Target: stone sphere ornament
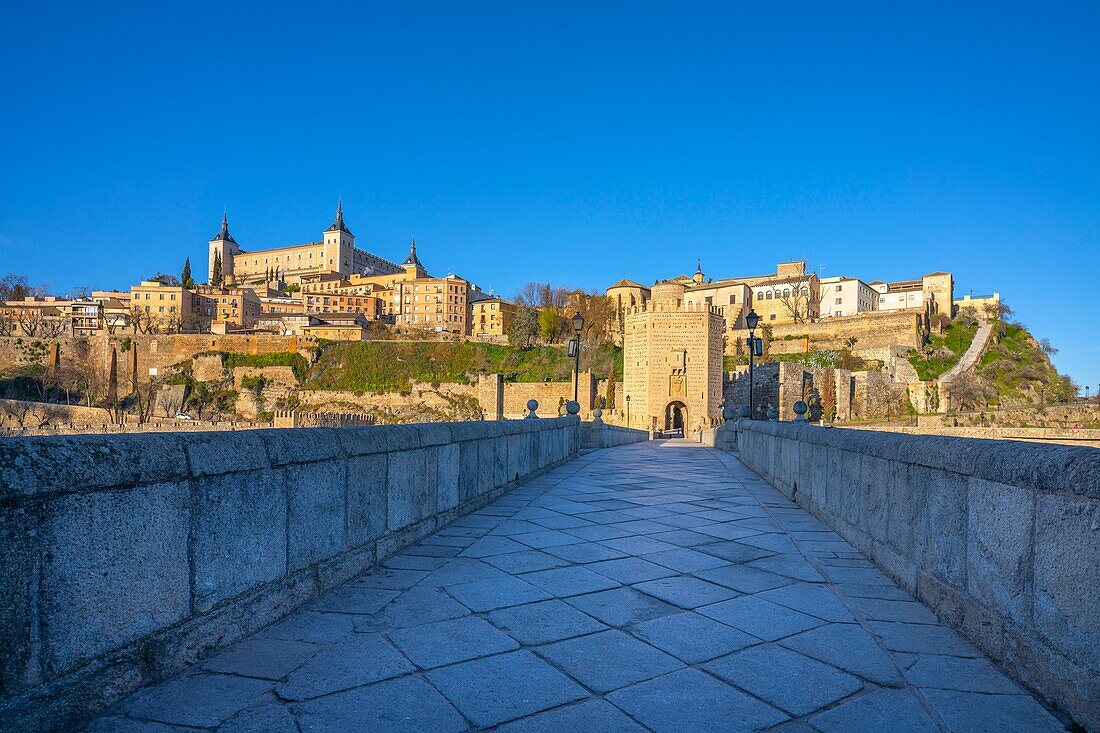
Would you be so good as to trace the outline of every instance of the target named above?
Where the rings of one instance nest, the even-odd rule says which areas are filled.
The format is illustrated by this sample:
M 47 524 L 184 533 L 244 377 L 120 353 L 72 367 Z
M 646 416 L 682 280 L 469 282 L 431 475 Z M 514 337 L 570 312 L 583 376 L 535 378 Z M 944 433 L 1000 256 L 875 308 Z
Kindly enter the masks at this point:
M 806 402 L 802 400 L 798 400 L 793 404 L 792 409 L 796 414 L 795 421 L 806 421 L 805 415 L 808 411 L 809 407 Z
M 565 403 L 565 407 L 567 414 L 571 415 L 575 415 L 579 414 L 580 410 L 580 404 L 576 401 L 570 400 Z
M 528 415 L 526 415 L 525 419 L 530 419 L 537 418 L 537 411 L 539 404 L 537 400 L 531 399 L 526 402 L 528 413 Z

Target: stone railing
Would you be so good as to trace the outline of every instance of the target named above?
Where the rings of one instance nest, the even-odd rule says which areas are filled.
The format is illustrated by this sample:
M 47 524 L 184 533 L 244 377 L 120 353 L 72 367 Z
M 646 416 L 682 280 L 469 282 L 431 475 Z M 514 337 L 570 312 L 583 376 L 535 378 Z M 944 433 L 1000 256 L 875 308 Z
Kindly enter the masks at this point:
M 648 431 L 607 424 L 603 420 L 603 410 L 597 409 L 592 411 L 593 419 L 589 422 L 581 422 L 581 448 L 591 450 L 606 448 L 650 440 L 650 435 Z M 567 410 L 571 409 L 570 405 L 575 405 L 576 403 L 567 404 Z
M 822 428 L 803 424 L 742 421 L 739 425 L 739 457 L 782 492 L 808 508 L 946 620 L 956 626 L 1007 671 L 1090 730 L 1100 729 L 1100 451 L 1090 448 Z
M 113 702 L 278 619 L 320 593 L 355 576 L 384 557 L 505 492 L 510 487 L 578 454 L 580 441 L 577 417 L 537 420 L 208 433 L 120 435 L 0 439 L 0 728 L 7 731 L 65 730 Z

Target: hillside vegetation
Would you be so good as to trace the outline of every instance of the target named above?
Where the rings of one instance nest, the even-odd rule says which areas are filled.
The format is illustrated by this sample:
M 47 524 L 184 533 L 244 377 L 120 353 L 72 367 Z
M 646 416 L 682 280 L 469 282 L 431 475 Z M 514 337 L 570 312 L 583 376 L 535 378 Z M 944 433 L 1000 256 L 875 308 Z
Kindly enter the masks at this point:
M 356 342 L 326 344 L 304 385 L 310 389 L 350 391 L 409 391 L 413 381 L 430 383 L 439 382 L 471 383 L 481 374 L 501 373 L 507 381 L 524 382 L 565 381 L 571 378 L 572 363 L 562 346 L 545 346 L 526 349 L 509 346 L 470 342 Z M 591 369 L 601 379 L 613 370 L 618 380 L 622 379 L 622 354 L 620 349 L 606 345 L 582 354 L 581 370 Z
M 1069 377 L 1060 374 L 1050 361 L 1050 354 L 1057 353 L 1046 341 L 1038 342 L 1022 324 L 997 322 L 993 341 L 980 360 L 976 370 L 982 387 L 986 390 L 989 403 L 1009 406 L 1068 402 L 1074 398 L 1076 389 Z
M 970 346 L 978 329 L 978 323 L 969 320 L 957 319 L 951 322 L 941 335 L 932 333 L 928 344 L 921 350 L 913 350 L 908 359 L 915 369 L 920 380 L 933 382 L 958 363 L 962 356 Z

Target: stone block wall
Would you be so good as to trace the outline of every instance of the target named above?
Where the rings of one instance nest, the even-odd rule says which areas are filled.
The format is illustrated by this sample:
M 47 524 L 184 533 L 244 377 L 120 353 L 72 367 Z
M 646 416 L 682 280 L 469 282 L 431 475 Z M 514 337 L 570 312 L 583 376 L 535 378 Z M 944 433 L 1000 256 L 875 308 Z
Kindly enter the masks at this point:
M 569 417 L 559 419 L 208 433 L 110 435 L 0 439 L 0 727 L 20 731 L 66 730 L 145 684 L 154 682 L 287 614 L 316 595 L 355 576 L 381 559 L 506 491 L 516 483 L 577 455 L 580 445 L 579 420 Z
M 506 418 L 518 418 L 525 415 L 527 402 L 532 399 L 539 402 L 537 413 L 541 417 L 557 417 L 561 400 L 572 401 L 574 392 L 574 383 L 572 379 L 565 382 L 503 382 L 503 413 Z M 581 415 L 586 416 L 590 414 L 596 394 L 596 381 L 591 371 L 580 372 L 579 387 L 579 402 L 581 406 Z M 488 411 L 483 403 L 483 410 Z
M 1091 448 L 821 428 L 796 423 L 739 422 L 739 458 L 782 492 L 816 514 L 948 622 L 956 626 L 1008 672 L 1089 730 L 1100 730 L 1100 518 L 1100 451 Z

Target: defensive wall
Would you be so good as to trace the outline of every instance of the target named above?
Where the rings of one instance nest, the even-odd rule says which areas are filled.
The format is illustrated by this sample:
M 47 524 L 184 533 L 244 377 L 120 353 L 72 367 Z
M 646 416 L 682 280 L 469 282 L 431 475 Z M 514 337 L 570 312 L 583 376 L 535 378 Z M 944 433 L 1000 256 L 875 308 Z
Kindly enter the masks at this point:
M 809 510 L 881 566 L 883 570 L 961 631 L 1012 675 L 1090 730 L 1100 730 L 1100 530 L 1100 451 L 1090 448 L 822 428 L 798 423 L 740 421 L 738 440 L 741 460 L 785 494 Z
M 922 345 L 926 328 L 923 311 L 875 311 L 840 317 L 830 317 L 807 323 L 760 324 L 772 326 L 769 349 L 778 354 L 800 353 L 815 349 L 821 350 L 849 348 L 849 339 L 856 339 L 854 349 L 858 351 L 899 346 L 906 348 L 918 348 Z M 738 338 L 743 343 L 749 332 L 743 329 L 731 333 L 727 343 L 726 353 L 734 354 Z M 757 337 L 761 335 L 758 328 Z
M 1083 446 L 1100 448 L 1100 429 L 1080 428 L 1002 427 L 921 427 L 889 425 L 846 426 L 862 430 L 875 430 L 915 435 L 932 435 L 1000 440 L 1013 440 Z
M 189 434 L 156 434 L 0 439 L 0 646 L 0 718 L 6 731 L 64 730 L 144 685 L 179 671 L 210 652 L 264 626 L 523 481 L 579 454 L 579 420 L 566 417 L 555 419 Z

